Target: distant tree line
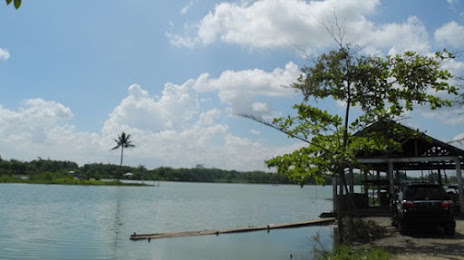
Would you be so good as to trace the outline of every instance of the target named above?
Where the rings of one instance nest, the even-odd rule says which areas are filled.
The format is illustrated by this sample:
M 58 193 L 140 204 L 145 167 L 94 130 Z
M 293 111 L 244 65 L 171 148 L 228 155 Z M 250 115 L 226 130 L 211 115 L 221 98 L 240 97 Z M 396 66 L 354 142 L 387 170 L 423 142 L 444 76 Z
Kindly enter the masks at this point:
M 237 183 L 283 184 L 292 184 L 284 174 L 260 171 L 247 171 L 225 170 L 214 168 L 206 168 L 201 165 L 193 168 L 181 168 L 161 167 L 150 170 L 141 165 L 137 167 L 124 166 L 112 164 L 95 163 L 87 164 L 80 166 L 76 163 L 71 161 L 60 161 L 48 159 L 39 158 L 28 162 L 13 159 L 9 160 L 4 160 L 0 158 L 0 176 L 16 176 L 27 177 L 31 179 L 40 178 L 44 176 L 54 176 L 58 175 L 62 176 L 71 175 L 76 178 L 88 180 L 113 179 L 149 180 L 158 181 L 200 182 Z M 315 184 L 314 179 L 309 179 L 305 184 Z M 326 184 L 331 184 L 331 179 L 327 175 Z M 129 176 L 123 176 L 127 173 L 133 173 Z
M 25 162 L 13 159 L 9 160 L 3 160 L 0 156 L 0 177 L 13 176 L 27 178 L 32 180 L 37 179 L 55 179 L 72 177 L 84 180 L 119 179 L 165 181 L 194 182 L 238 183 L 275 184 L 293 184 L 286 175 L 277 173 L 260 171 L 247 171 L 225 170 L 214 168 L 206 168 L 201 165 L 193 168 L 182 168 L 160 167 L 155 169 L 149 170 L 143 166 L 133 167 L 113 164 L 93 163 L 80 166 L 76 163 L 71 161 L 60 161 L 40 158 L 27 162 Z M 422 177 L 414 176 L 408 176 L 406 180 L 413 181 L 437 181 L 436 173 L 428 173 Z M 362 185 L 363 175 L 354 173 L 354 185 Z M 444 183 L 457 183 L 456 176 L 452 176 L 442 177 Z M 331 176 L 324 176 L 325 184 L 331 185 Z M 304 184 L 316 184 L 315 180 L 310 178 Z M 125 173 L 132 173 L 132 176 L 124 176 Z M 0 181 L 9 179 L 0 178 Z

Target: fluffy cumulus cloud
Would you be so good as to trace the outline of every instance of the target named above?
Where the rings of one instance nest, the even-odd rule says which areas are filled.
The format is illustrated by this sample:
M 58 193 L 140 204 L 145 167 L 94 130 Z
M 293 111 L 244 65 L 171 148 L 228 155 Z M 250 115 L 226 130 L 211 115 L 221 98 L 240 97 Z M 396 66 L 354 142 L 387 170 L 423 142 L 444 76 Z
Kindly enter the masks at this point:
M 262 116 L 269 116 L 275 113 L 267 102 L 257 101 L 263 97 L 281 97 L 294 95 L 295 91 L 288 86 L 300 75 L 299 67 L 290 61 L 284 68 L 277 68 L 270 72 L 258 69 L 238 71 L 225 71 L 216 79 L 207 74 L 202 74 L 196 79 L 189 80 L 180 85 L 169 83 L 165 85 L 160 97 L 152 96 L 140 86 L 136 84 L 130 86 L 128 90 L 128 96 L 114 109 L 109 118 L 105 123 L 104 132 L 108 133 L 113 129 L 122 126 L 155 132 L 183 129 L 188 128 L 198 120 L 211 123 L 212 115 L 217 115 L 218 110 L 212 110 L 204 115 L 201 105 L 212 101 L 201 97 L 202 94 L 209 94 L 218 99 L 230 114 L 251 113 Z
M 176 167 L 192 167 L 198 164 L 203 164 L 208 167 L 214 167 L 226 169 L 248 170 L 257 169 L 264 169 L 264 160 L 269 158 L 277 153 L 290 151 L 288 147 L 280 147 L 274 146 L 250 139 L 237 136 L 231 133 L 227 125 L 215 123 L 208 125 L 202 125 L 203 121 L 199 121 L 188 129 L 163 131 L 157 133 L 153 132 L 141 131 L 137 129 L 128 129 L 133 135 L 134 141 L 137 145 L 136 149 L 132 149 L 128 158 L 128 162 L 136 165 L 141 164 L 155 163 L 157 165 Z
M 351 0 L 347 1 L 333 0 L 308 2 L 300 0 L 262 0 L 250 2 L 246 1 L 239 3 L 219 3 L 214 10 L 205 16 L 199 23 L 196 35 L 192 37 L 184 37 L 173 34 L 168 35 L 172 43 L 180 45 L 192 46 L 196 43 L 207 45 L 220 40 L 224 42 L 263 48 L 289 46 L 293 44 L 309 45 L 321 47 L 332 41 L 321 25 L 336 15 L 340 15 L 351 23 L 366 26 L 363 14 L 371 13 L 378 4 L 379 0 L 355 1 Z
M 249 170 L 254 169 L 265 169 L 263 161 L 278 153 L 290 151 L 289 147 L 279 147 L 236 135 L 230 129 L 226 119 L 232 117 L 231 113 L 245 112 L 263 116 L 275 113 L 267 102 L 257 101 L 262 97 L 277 97 L 292 96 L 294 92 L 285 87 L 295 80 L 299 73 L 297 66 L 290 62 L 285 68 L 277 68 L 270 72 L 260 70 L 228 71 L 222 73 L 219 77 L 215 78 L 205 74 L 178 85 L 171 83 L 165 85 L 160 97 L 149 94 L 147 90 L 136 84 L 128 87 L 128 96 L 113 110 L 105 124 L 102 132 L 104 136 L 114 136 L 122 130 L 132 134 L 137 143 L 137 148 L 130 151 L 132 160 L 128 158 L 128 163 L 148 165 L 152 164 L 179 167 L 191 167 L 197 164 L 203 164 L 207 166 L 231 169 Z M 221 103 L 212 109 L 210 102 Z
M 203 17 L 197 26 L 189 26 L 189 29 L 179 34 L 170 32 L 166 34 L 173 45 L 192 47 L 199 44 L 208 45 L 217 42 L 222 42 L 247 46 L 251 48 L 271 48 L 282 47 L 287 48 L 295 44 L 307 50 L 323 49 L 335 43 L 328 31 L 330 31 L 338 37 L 339 27 L 344 31 L 344 36 L 349 42 L 364 45 L 368 44 L 371 52 L 386 48 L 387 52 L 394 53 L 408 49 L 427 51 L 430 47 L 427 33 L 423 24 L 418 18 L 413 16 L 402 22 L 378 25 L 366 18 L 377 12 L 377 8 L 380 4 L 380 0 L 337 0 L 315 1 L 291 0 L 260 0 L 250 2 L 232 3 L 224 2 L 217 5 L 214 10 Z
M 410 16 L 404 23 L 395 23 L 383 25 L 368 33 L 372 33 L 364 36 L 367 41 L 371 41 L 373 46 L 384 49 L 389 49 L 389 54 L 395 55 L 393 54 L 401 53 L 407 50 L 414 50 L 425 54 L 430 51 L 429 35 L 424 25 L 421 20 L 414 16 Z
M 25 100 L 17 110 L 8 109 L 0 106 L 0 134 L 2 138 L 0 141 L 0 152 L 3 156 L 7 155 L 11 158 L 29 160 L 39 157 L 68 160 L 75 159 L 81 162 L 86 158 L 92 158 L 92 151 L 99 150 L 99 139 L 96 134 L 80 133 L 75 132 L 74 127 L 67 124 L 73 115 L 70 109 L 59 103 L 38 99 L 33 99 Z
M 97 162 L 112 163 L 118 163 L 119 153 L 109 151 L 114 144 L 113 140 L 121 130 L 131 134 L 136 147 L 127 151 L 125 158 L 125 164 L 134 166 L 143 165 L 152 168 L 160 166 L 181 167 L 193 167 L 198 164 L 203 164 L 208 167 L 243 170 L 265 170 L 264 161 L 274 155 L 291 151 L 291 147 L 274 146 L 263 142 L 237 136 L 232 133 L 227 124 L 218 123 L 225 116 L 222 111 L 215 109 L 200 112 L 194 121 L 183 121 L 185 127 L 173 129 L 170 125 L 159 131 L 144 129 L 145 125 L 119 125 L 107 124 L 104 131 L 97 133 L 82 132 L 68 123 L 72 116 L 70 109 L 58 103 L 41 100 L 27 100 L 20 108 L 15 111 L 0 107 L 0 119 L 3 123 L 0 127 L 0 134 L 4 137 L 0 141 L 0 154 L 5 159 L 11 158 L 23 160 L 32 160 L 39 157 L 60 160 L 71 160 L 80 164 Z M 139 116 L 137 111 L 128 106 L 126 113 L 130 116 Z M 124 104 L 135 94 L 130 91 L 130 95 L 119 104 Z M 151 113 L 145 113 L 145 120 L 150 121 Z M 112 120 L 111 116 L 108 121 Z
M 0 126 L 0 131 L 1 135 L 10 138 L 31 138 L 32 141 L 40 141 L 46 135 L 49 128 L 56 125 L 61 121 L 70 119 L 72 116 L 70 109 L 58 103 L 54 102 L 46 101 L 42 99 L 31 99 L 23 102 L 22 106 L 16 112 L 2 107 L 0 107 L 0 120 L 2 123 Z
M 446 45 L 444 46 L 449 45 L 456 48 L 463 48 L 464 46 L 464 26 L 453 21 L 451 22 L 446 24 L 441 27 L 435 31 L 434 36 L 436 41 L 440 43 Z
M 264 97 L 281 97 L 292 96 L 294 92 L 282 86 L 291 84 L 298 75 L 299 71 L 295 64 L 289 63 L 283 68 L 277 68 L 269 72 L 261 70 L 227 71 L 215 78 L 205 74 L 180 84 L 166 83 L 161 92 L 151 94 L 140 85 L 134 84 L 128 87 L 128 93 L 108 116 L 101 131 L 97 133 L 82 132 L 70 123 L 73 116 L 71 109 L 60 103 L 38 99 L 25 100 L 17 110 L 0 107 L 0 134 L 3 138 L 0 142 L 0 155 L 23 160 L 31 160 L 37 157 L 76 161 L 81 164 L 92 162 L 118 163 L 119 153 L 109 151 L 114 145 L 113 139 L 122 131 L 131 134 L 136 148 L 126 152 L 125 164 L 134 166 L 144 165 L 150 168 L 160 166 L 183 167 L 192 167 L 198 164 L 227 169 L 247 170 L 266 169 L 263 161 L 277 154 L 291 151 L 294 146 L 279 146 L 266 142 L 265 137 L 258 140 L 238 135 L 232 131 L 228 119 L 234 116 L 230 112 L 245 112 L 260 115 L 268 115 L 274 113 L 268 102 L 260 100 Z M 253 130 L 250 135 L 258 135 L 259 131 Z
M 260 69 L 237 71 L 225 71 L 217 78 L 212 78 L 207 74 L 203 74 L 198 78 L 193 86 L 198 92 L 215 92 L 223 103 L 231 107 L 231 112 L 235 114 L 240 113 L 247 113 L 254 112 L 258 115 L 264 116 L 272 113 L 269 104 L 255 101 L 257 97 L 280 97 L 293 95 L 296 92 L 288 86 L 296 80 L 300 73 L 299 67 L 290 61 L 284 68 L 277 68 L 269 73 Z
M 8 50 L 6 49 L 4 49 L 0 48 L 0 60 L 9 60 L 10 56 L 10 54 Z
M 182 128 L 185 122 L 191 119 L 199 110 L 199 102 L 198 97 L 192 88 L 193 81 L 188 81 L 182 85 L 177 85 L 169 83 L 166 84 L 161 97 L 151 97 L 147 91 L 142 89 L 139 85 L 135 84 L 130 86 L 128 90 L 128 95 L 112 112 L 109 119 L 105 124 L 105 130 L 115 128 L 115 126 L 125 125 L 134 128 L 153 131 L 157 132 L 163 130 L 168 130 L 176 128 Z

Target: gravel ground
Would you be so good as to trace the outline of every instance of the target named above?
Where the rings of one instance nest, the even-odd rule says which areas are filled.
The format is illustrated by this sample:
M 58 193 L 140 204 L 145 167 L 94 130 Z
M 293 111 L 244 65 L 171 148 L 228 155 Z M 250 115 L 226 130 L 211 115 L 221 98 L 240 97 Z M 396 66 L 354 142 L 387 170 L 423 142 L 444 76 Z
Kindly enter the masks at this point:
M 360 247 L 382 247 L 392 253 L 392 259 L 400 260 L 413 259 L 441 260 L 444 259 L 464 259 L 464 220 L 457 220 L 456 227 L 456 234 L 453 236 L 447 236 L 441 228 L 437 227 L 419 227 L 413 230 L 410 235 L 402 235 L 397 231 L 395 227 L 391 226 L 391 222 L 390 218 L 384 217 L 367 218 L 373 220 L 387 229 L 386 236 L 363 245 Z

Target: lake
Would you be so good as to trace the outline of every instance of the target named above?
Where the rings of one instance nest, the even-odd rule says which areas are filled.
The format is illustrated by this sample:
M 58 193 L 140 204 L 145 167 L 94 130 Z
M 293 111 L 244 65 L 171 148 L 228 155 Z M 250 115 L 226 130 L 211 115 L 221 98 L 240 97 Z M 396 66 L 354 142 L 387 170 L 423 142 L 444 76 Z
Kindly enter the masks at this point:
M 15 184 L 0 184 L 0 259 L 180 259 L 291 259 L 312 259 L 315 242 L 313 236 L 319 233 L 322 244 L 329 250 L 332 246 L 332 226 L 303 227 L 299 228 L 211 236 L 172 238 L 147 241 L 132 241 L 128 238 L 133 232 L 140 233 L 176 232 L 210 229 L 234 228 L 301 221 L 318 218 L 319 213 L 332 210 L 331 187 L 282 185 L 226 184 L 161 182 L 159 186 L 151 187 L 79 186 Z

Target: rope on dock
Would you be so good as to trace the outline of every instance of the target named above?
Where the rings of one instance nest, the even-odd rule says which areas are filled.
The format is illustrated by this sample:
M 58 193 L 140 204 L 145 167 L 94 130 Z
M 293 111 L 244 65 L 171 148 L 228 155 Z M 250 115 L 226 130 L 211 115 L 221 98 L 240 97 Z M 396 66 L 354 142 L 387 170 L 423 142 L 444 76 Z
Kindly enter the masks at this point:
M 253 226 L 242 228 L 223 229 L 217 230 L 188 231 L 182 232 L 161 233 L 143 234 L 137 234 L 135 233 L 130 236 L 130 239 L 134 241 L 141 240 L 146 240 L 166 238 L 184 237 L 191 236 L 217 235 L 221 234 L 251 232 L 255 231 L 275 229 L 292 228 L 306 226 L 324 225 L 329 224 L 335 221 L 335 218 L 323 218 L 325 219 L 320 219 L 304 221 L 291 223 L 277 224 L 271 224 L 263 226 Z

